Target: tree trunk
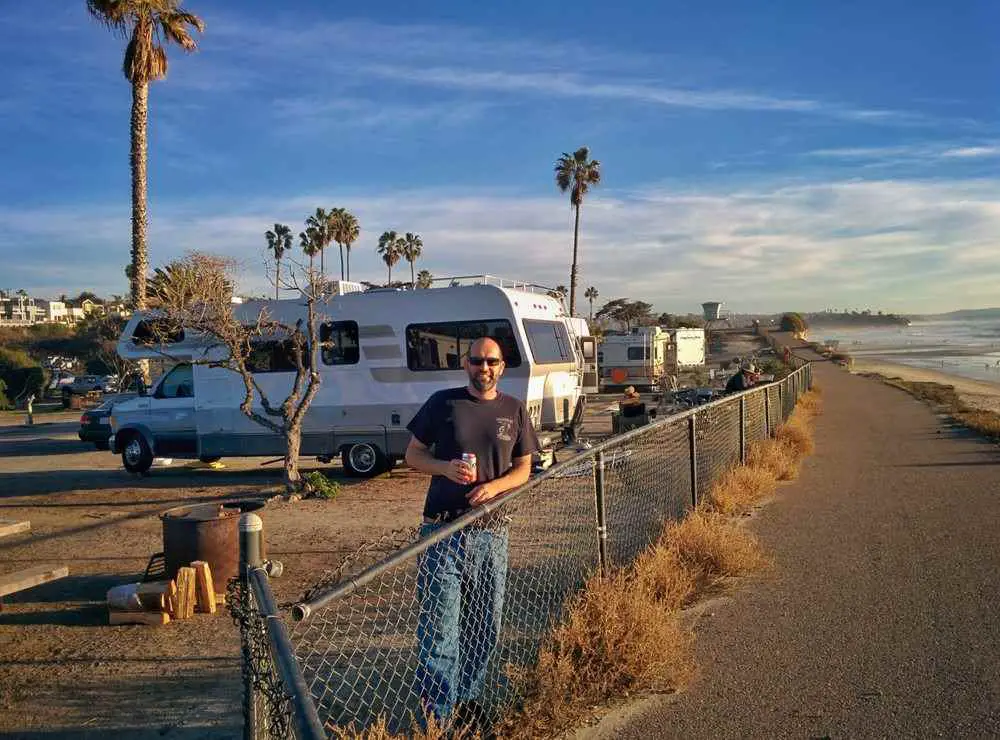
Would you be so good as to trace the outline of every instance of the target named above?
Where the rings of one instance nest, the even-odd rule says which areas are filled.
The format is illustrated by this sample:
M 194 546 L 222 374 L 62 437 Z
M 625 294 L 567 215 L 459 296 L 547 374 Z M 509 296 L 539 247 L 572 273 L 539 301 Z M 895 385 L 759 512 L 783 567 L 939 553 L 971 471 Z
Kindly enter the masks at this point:
M 350 278 L 350 244 L 347 245 L 346 269 L 346 278 L 349 282 Z
M 280 258 L 276 258 L 276 263 L 275 289 L 275 300 L 279 299 L 280 273 Z
M 321 261 L 320 274 L 322 278 L 325 274 L 325 248 L 320 250 Z
M 339 248 L 340 256 L 340 267 L 341 281 L 345 280 L 344 263 L 344 250 L 343 245 L 338 244 Z
M 286 452 L 284 459 L 285 483 L 286 491 L 291 494 L 299 489 L 301 482 L 301 477 L 299 471 L 299 457 L 301 442 L 301 420 L 297 423 L 289 422 L 285 428 Z
M 390 264 L 388 267 L 388 282 L 387 287 L 391 287 L 391 282 L 392 284 L 391 277 L 391 272 L 392 268 Z
M 593 301 L 591 298 L 590 302 L 589 319 L 590 322 L 593 322 Z
M 415 289 L 416 283 L 414 272 L 414 261 L 410 260 L 411 272 L 411 289 Z
M 580 220 L 580 204 L 576 204 L 574 235 L 573 254 L 570 281 L 570 299 L 569 313 L 572 317 L 575 312 L 575 300 L 577 280 L 578 237 Z
M 146 276 L 148 266 L 146 237 L 147 227 L 147 132 L 148 108 L 148 83 L 142 82 L 132 84 L 132 102 L 130 128 L 131 143 L 130 162 L 132 185 L 132 240 L 131 253 L 132 265 L 131 290 L 134 307 L 140 310 L 147 307 Z

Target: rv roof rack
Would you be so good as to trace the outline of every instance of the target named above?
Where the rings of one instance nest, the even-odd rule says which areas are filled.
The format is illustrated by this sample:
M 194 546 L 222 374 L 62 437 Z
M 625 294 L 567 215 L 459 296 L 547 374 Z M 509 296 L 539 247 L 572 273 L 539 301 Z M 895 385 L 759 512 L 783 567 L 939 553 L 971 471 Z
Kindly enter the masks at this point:
M 474 285 L 491 285 L 502 288 L 513 289 L 545 294 L 553 292 L 555 288 L 525 281 L 508 279 L 486 274 L 466 275 L 435 278 L 431 280 L 431 284 L 440 284 L 446 287 L 450 287 Z

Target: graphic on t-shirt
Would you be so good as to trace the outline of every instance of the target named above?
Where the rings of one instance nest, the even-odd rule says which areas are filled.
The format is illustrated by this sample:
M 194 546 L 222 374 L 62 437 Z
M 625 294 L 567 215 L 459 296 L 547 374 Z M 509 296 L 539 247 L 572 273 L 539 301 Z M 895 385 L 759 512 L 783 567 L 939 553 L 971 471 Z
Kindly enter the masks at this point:
M 505 441 L 513 441 L 512 435 L 513 425 L 513 419 L 501 417 L 497 417 L 497 439 Z

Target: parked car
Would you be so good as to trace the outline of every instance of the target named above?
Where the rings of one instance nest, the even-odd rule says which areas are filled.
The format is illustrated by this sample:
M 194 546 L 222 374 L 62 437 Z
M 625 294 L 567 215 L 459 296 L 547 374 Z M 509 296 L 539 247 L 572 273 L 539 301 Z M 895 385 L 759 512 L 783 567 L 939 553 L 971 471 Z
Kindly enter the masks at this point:
M 98 450 L 109 450 L 109 439 L 112 433 L 110 422 L 110 415 L 115 404 L 136 397 L 137 393 L 123 393 L 107 399 L 100 405 L 92 409 L 88 409 L 81 415 L 78 435 L 81 440 L 87 442 L 93 442 Z
M 84 411 L 80 419 L 80 428 L 78 433 L 80 440 L 93 443 L 98 450 L 109 450 L 109 439 L 112 433 L 110 422 L 110 415 L 113 401 L 106 401 L 99 406 Z

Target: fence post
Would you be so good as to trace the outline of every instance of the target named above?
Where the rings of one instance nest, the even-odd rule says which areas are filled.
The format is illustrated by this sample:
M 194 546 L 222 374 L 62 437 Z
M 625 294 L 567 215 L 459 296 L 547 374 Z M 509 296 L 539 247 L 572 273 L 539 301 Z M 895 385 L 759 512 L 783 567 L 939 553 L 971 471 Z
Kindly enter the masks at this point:
M 242 513 L 239 523 L 239 571 L 241 602 L 240 606 L 244 620 L 254 622 L 250 629 L 255 628 L 255 619 L 256 606 L 254 602 L 250 580 L 250 571 L 262 565 L 261 548 L 263 523 L 258 515 L 251 513 Z M 264 735 L 266 728 L 258 726 L 258 711 L 261 701 L 254 687 L 254 672 L 256 668 L 250 642 L 251 638 L 243 634 L 241 647 L 243 690 L 244 740 L 256 740 Z
M 746 409 L 745 396 L 740 396 L 739 401 L 739 412 L 740 416 L 739 431 L 740 464 L 746 465 Z
M 777 386 L 779 412 L 782 422 L 786 417 L 786 411 L 784 401 L 784 395 L 783 390 L 784 386 L 784 382 L 779 382 Z
M 764 387 L 764 412 L 765 438 L 769 438 L 771 435 L 771 429 L 769 407 L 770 407 L 769 400 L 769 388 Z
M 698 480 L 697 457 L 696 424 L 696 414 L 693 413 L 689 418 L 689 448 L 690 462 L 691 484 L 692 508 L 696 507 L 698 503 Z
M 597 516 L 598 550 L 599 565 L 602 576 L 606 576 L 608 571 L 607 554 L 606 550 L 607 538 L 606 515 L 604 497 L 604 485 L 605 459 L 603 450 L 597 453 L 594 472 L 595 496 Z

